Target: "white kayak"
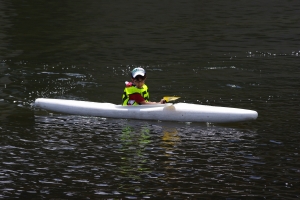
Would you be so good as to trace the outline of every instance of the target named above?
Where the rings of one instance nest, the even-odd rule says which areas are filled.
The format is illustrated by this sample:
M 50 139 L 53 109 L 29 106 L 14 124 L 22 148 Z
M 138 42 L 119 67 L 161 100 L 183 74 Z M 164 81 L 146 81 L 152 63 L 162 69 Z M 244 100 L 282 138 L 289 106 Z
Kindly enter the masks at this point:
M 224 123 L 239 122 L 244 121 L 255 120 L 258 116 L 257 111 L 236 108 L 212 106 L 186 103 L 179 103 L 171 104 L 173 103 L 132 106 L 125 106 L 108 103 L 102 103 L 83 101 L 59 99 L 39 98 L 35 100 L 35 107 L 55 112 L 71 114 L 77 115 L 96 116 L 110 118 L 140 119 L 147 120 L 175 121 L 186 122 L 201 122 Z

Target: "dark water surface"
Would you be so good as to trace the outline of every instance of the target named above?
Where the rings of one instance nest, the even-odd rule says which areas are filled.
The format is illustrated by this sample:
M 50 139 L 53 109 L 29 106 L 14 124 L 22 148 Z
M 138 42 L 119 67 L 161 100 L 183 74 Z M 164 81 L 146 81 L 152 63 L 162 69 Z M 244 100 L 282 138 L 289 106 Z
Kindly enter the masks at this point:
M 263 199 L 298 199 L 300 195 L 300 110 L 299 106 L 300 64 L 300 1 L 175 1 L 82 1 L 16 1 L 0 0 L 0 199 L 7 199 L 201 199 L 216 198 L 225 199 L 256 198 Z M 32 107 L 34 99 L 42 97 L 85 100 L 120 104 L 125 81 L 129 79 L 129 71 L 138 66 L 144 67 L 148 74 L 147 84 L 150 88 L 151 100 L 156 101 L 167 95 L 181 96 L 180 102 L 194 103 L 256 110 L 259 114 L 258 120 L 251 122 L 224 124 L 189 123 L 110 119 L 82 116 L 73 116 L 37 110 Z

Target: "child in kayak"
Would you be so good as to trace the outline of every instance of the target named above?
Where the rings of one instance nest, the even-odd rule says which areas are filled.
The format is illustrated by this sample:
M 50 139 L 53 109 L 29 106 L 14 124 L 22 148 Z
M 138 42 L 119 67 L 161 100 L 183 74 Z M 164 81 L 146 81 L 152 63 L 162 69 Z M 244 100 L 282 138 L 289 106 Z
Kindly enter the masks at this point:
M 152 104 L 163 104 L 166 102 L 162 98 L 160 102 L 153 102 L 149 101 L 149 95 L 148 88 L 145 83 L 146 77 L 146 71 L 142 68 L 139 67 L 132 70 L 131 75 L 132 82 L 125 82 L 126 85 L 122 98 L 123 103 L 122 104 L 123 106 L 132 105 Z

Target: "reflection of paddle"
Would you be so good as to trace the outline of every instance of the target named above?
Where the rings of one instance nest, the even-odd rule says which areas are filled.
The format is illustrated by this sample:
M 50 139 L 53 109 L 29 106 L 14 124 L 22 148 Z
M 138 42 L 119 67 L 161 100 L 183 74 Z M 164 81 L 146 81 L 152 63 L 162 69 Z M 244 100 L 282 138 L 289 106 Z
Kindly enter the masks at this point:
M 166 96 L 162 98 L 167 102 L 176 100 L 180 98 L 180 97 L 169 96 Z

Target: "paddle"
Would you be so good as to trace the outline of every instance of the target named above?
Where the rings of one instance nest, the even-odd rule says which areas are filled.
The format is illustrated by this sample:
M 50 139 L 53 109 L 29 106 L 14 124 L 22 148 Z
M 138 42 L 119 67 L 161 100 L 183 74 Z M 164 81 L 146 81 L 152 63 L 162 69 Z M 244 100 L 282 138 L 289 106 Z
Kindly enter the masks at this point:
M 180 98 L 181 97 L 170 96 L 166 96 L 162 98 L 167 102 L 176 100 Z

